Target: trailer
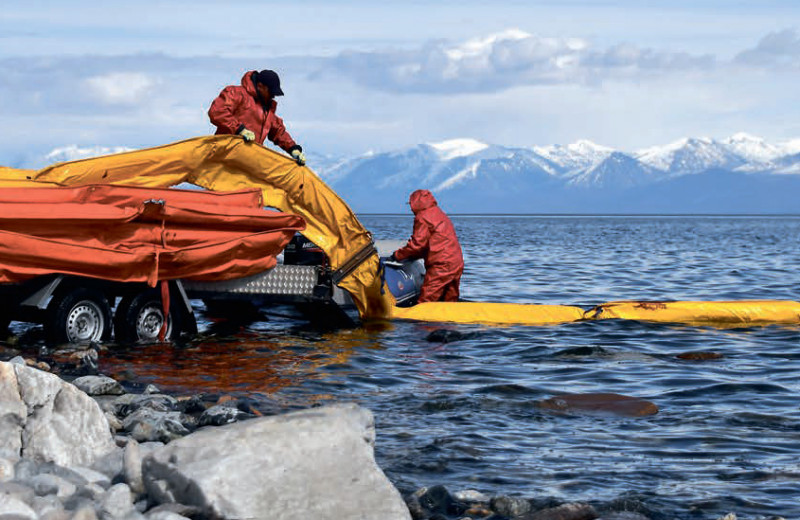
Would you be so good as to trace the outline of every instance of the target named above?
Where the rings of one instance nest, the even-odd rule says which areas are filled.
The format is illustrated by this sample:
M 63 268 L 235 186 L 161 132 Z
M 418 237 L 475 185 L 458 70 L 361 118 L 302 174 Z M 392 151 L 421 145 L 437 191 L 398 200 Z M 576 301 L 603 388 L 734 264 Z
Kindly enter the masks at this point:
M 323 263 L 309 264 L 306 258 L 299 263 L 279 263 L 271 269 L 251 276 L 223 281 L 205 282 L 178 279 L 167 282 L 168 310 L 165 314 L 164 289 L 139 282 L 118 282 L 87 277 L 58 274 L 39 276 L 25 282 L 0 284 L 0 330 L 6 330 L 11 321 L 36 323 L 44 327 L 46 342 L 50 344 L 106 342 L 113 339 L 116 343 L 157 342 L 167 315 L 163 339 L 170 341 L 197 333 L 196 313 L 200 307 L 212 314 L 221 314 L 220 310 L 241 310 L 245 305 L 254 309 L 265 310 L 277 305 L 292 305 L 310 322 L 327 327 L 352 327 L 360 323 L 357 309 L 348 293 L 334 284 L 330 269 Z M 415 305 L 424 276 L 424 266 L 420 260 L 394 263 L 387 260 L 398 241 L 376 241 L 376 254 L 381 254 L 387 289 L 391 290 L 399 306 Z M 298 234 L 295 243 L 311 243 Z M 290 256 L 290 262 L 298 262 Z
M 216 192 L 227 192 L 255 188 L 261 193 L 261 205 L 304 219 L 305 227 L 302 234 L 321 249 L 328 259 L 332 277 L 340 281 L 335 285 L 349 293 L 362 319 L 391 318 L 395 302 L 385 285 L 378 255 L 369 253 L 373 238 L 344 200 L 309 168 L 298 164 L 284 155 L 254 143 L 245 142 L 240 136 L 218 135 L 199 137 L 147 149 L 55 164 L 39 170 L 29 170 L 0 167 L 0 193 L 11 187 L 43 188 L 48 187 L 77 187 L 89 185 L 109 185 L 160 188 L 190 185 Z M 4 245 L 0 240 L 0 254 Z
M 65 187 L 7 188 L 0 191 L 0 327 L 5 328 L 11 320 L 43 324 L 48 343 L 106 342 L 113 336 L 120 342 L 174 339 L 197 331 L 195 312 L 198 302 L 208 308 L 246 304 L 259 308 L 280 304 L 293 304 L 311 321 L 338 326 L 353 325 L 359 318 L 358 308 L 349 292 L 338 285 L 366 262 L 378 259 L 380 246 L 371 240 L 335 270 L 326 252 L 303 235 L 306 223 L 303 217 L 263 208 L 260 190 L 244 190 L 230 193 L 103 184 Z M 418 295 L 424 270 L 420 262 L 396 263 L 377 262 L 382 289 L 390 291 L 396 304 L 411 304 Z M 397 244 L 384 244 L 384 256 L 388 256 Z

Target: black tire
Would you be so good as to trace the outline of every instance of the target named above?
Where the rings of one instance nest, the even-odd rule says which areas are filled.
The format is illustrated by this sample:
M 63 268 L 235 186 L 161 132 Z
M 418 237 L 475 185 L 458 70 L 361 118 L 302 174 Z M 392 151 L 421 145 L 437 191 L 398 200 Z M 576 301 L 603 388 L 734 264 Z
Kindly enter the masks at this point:
M 156 288 L 150 288 L 132 296 L 124 296 L 117 308 L 114 319 L 114 329 L 117 342 L 154 342 L 158 340 L 158 335 L 164 320 L 163 306 L 160 289 Z M 178 303 L 174 299 L 175 295 L 171 295 L 167 329 L 165 340 L 176 340 L 185 328 L 185 314 Z
M 49 342 L 55 344 L 72 343 L 81 344 L 106 341 L 111 337 L 112 323 L 111 308 L 103 293 L 94 289 L 78 287 L 56 293 L 48 305 L 46 321 L 44 324 L 46 337 Z

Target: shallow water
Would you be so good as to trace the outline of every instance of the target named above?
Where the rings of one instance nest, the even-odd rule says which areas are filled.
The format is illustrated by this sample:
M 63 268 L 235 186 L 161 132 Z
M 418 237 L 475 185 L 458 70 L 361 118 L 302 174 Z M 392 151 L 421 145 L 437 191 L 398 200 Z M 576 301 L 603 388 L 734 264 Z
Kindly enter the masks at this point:
M 712 518 L 734 510 L 742 519 L 776 514 L 799 519 L 800 513 L 800 327 L 777 326 L 727 330 L 619 321 L 584 322 L 545 327 L 493 327 L 396 322 L 326 333 L 305 329 L 286 317 L 271 315 L 240 330 L 201 319 L 204 338 L 182 348 L 141 347 L 102 354 L 101 369 L 112 375 L 132 370 L 137 379 L 176 392 L 209 391 L 249 395 L 267 412 L 338 401 L 355 401 L 374 411 L 377 425 L 376 458 L 391 480 L 405 493 L 426 485 L 445 484 L 451 491 L 470 488 L 490 493 L 612 502 L 629 509 L 642 507 L 656 518 Z M 692 300 L 799 299 L 800 218 L 777 218 L 459 217 L 454 219 L 467 261 L 461 296 L 477 301 L 591 305 L 619 299 Z M 659 406 L 659 414 L 641 419 L 551 413 L 535 407 L 536 400 L 571 392 L 611 392 L 649 399 Z M 411 217 L 366 216 L 363 221 L 377 238 L 406 238 L 411 231 Z M 439 328 L 476 333 L 465 340 L 444 344 L 425 341 L 428 333 Z M 686 351 L 714 351 L 724 356 L 710 361 L 684 361 L 674 356 Z

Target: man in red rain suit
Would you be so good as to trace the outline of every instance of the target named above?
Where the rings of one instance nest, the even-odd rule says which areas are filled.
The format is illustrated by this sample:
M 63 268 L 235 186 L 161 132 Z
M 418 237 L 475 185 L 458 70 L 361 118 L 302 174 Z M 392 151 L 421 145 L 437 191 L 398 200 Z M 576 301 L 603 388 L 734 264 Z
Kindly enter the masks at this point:
M 464 265 L 461 248 L 452 222 L 438 206 L 434 197 L 429 190 L 416 190 L 410 195 L 409 204 L 415 215 L 413 233 L 407 244 L 392 254 L 393 259 L 398 260 L 424 258 L 426 273 L 418 302 L 442 301 L 458 301 L 460 279 L 463 273 Z
M 276 113 L 277 104 L 274 97 L 283 95 L 278 74 L 271 70 L 247 71 L 242 78 L 240 86 L 231 85 L 224 88 L 217 98 L 213 101 L 208 113 L 211 121 L 217 128 L 216 134 L 240 134 L 249 142 L 254 140 L 262 145 L 267 138 L 292 156 L 299 165 L 305 164 L 305 156 L 300 145 L 295 142 L 287 131 L 282 120 Z

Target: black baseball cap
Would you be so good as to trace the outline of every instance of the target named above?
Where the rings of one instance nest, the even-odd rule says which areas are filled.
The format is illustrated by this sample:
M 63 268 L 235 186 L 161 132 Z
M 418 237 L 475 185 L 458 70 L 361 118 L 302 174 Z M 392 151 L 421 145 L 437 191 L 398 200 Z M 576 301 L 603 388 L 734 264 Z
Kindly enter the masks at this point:
M 270 92 L 273 96 L 283 96 L 284 94 L 280 86 L 280 80 L 278 74 L 272 70 L 261 70 L 263 71 L 253 73 L 253 78 L 257 83 L 261 83 L 269 88 Z

